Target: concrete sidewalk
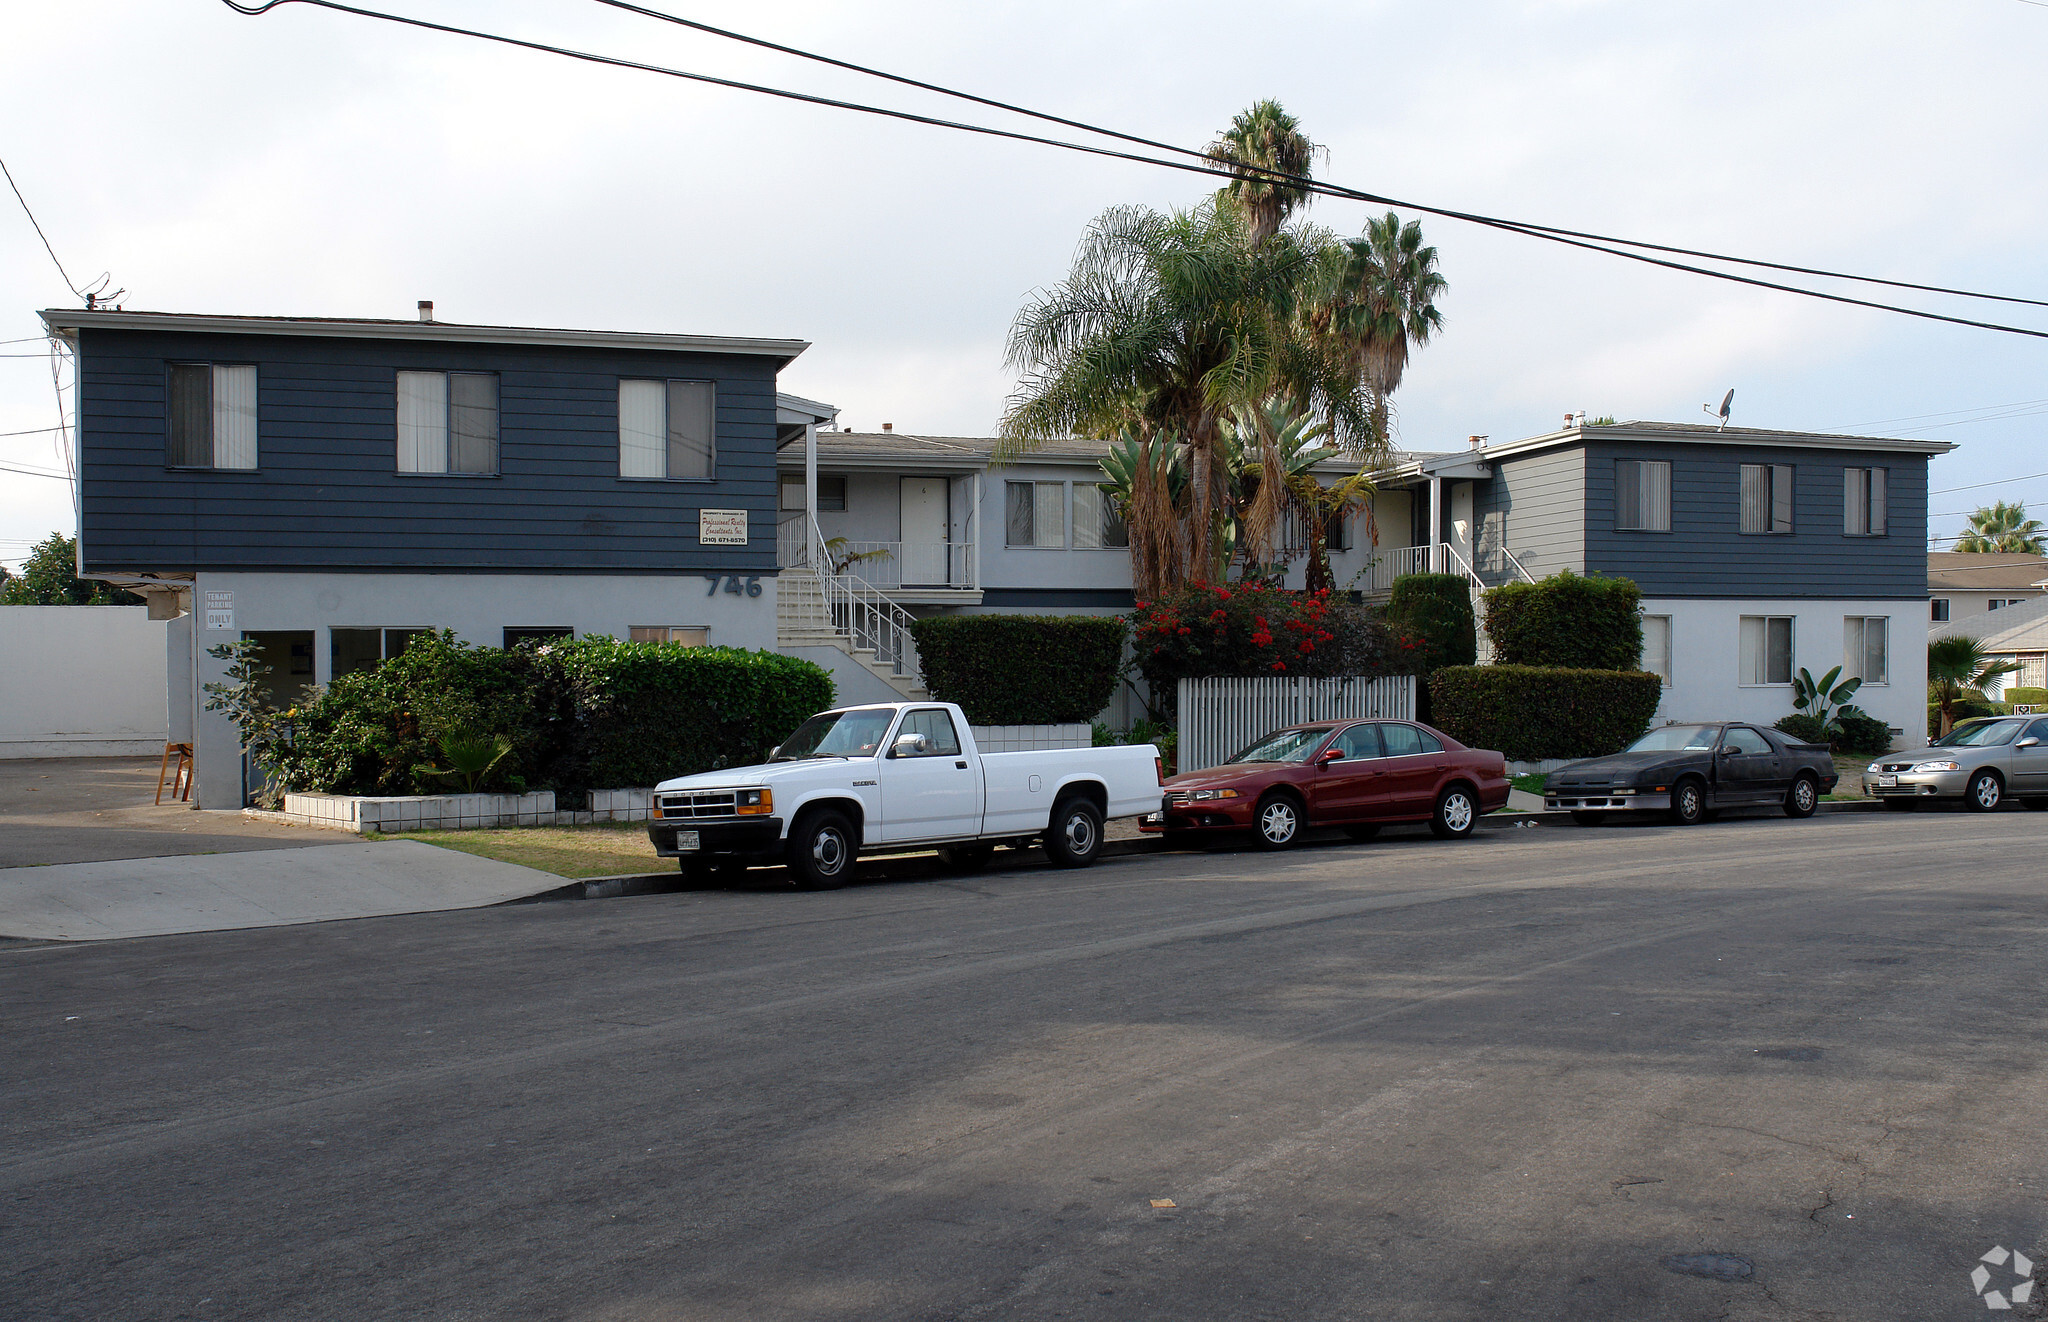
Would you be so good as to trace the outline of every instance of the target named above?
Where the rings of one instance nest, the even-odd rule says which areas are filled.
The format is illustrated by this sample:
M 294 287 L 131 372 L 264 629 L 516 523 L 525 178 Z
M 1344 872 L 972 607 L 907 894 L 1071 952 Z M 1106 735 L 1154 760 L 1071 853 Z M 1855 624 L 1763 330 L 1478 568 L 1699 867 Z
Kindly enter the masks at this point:
M 286 925 L 355 918 L 482 907 L 558 889 L 564 880 L 548 873 L 412 841 L 340 844 L 316 849 L 286 849 L 74 863 L 0 869 L 0 936 L 44 940 L 95 940 Z

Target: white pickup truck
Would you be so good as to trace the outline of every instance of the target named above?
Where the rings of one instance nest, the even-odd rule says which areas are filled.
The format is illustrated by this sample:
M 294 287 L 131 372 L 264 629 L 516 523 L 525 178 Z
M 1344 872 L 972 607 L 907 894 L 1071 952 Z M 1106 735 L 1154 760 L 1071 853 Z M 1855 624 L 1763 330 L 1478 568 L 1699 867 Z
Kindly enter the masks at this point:
M 951 865 L 967 870 L 985 863 L 996 844 L 1041 840 L 1049 860 L 1061 867 L 1088 867 L 1101 849 L 1104 821 L 1156 811 L 1161 801 L 1161 766 L 1151 745 L 980 754 L 959 706 L 926 702 L 860 706 L 825 712 L 808 719 L 762 764 L 667 780 L 656 787 L 648 833 L 658 854 L 680 859 L 682 868 L 737 869 L 753 862 L 782 862 L 802 889 L 833 889 L 849 880 L 857 854 L 939 849 Z

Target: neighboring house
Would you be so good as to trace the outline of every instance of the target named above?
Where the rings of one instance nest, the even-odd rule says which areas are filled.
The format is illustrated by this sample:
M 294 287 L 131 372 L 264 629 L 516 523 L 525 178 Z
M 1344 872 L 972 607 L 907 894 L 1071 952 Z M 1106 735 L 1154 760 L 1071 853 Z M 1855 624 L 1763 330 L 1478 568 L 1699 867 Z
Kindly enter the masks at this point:
M 1943 637 L 1960 635 L 1976 638 L 1985 651 L 1995 659 L 2017 661 L 2021 670 L 1994 678 L 1986 687 L 1987 695 L 1995 697 L 2014 687 L 2048 688 L 2048 597 L 2039 597 L 2003 608 L 1995 614 L 1983 614 L 1931 625 L 1928 636 L 1930 642 Z
M 1939 624 L 2033 601 L 2048 592 L 2048 557 L 1999 553 L 1931 552 L 1926 556 L 1930 623 Z
M 1953 448 L 1949 443 L 1630 421 L 1616 426 L 1576 425 L 1538 437 L 1415 459 L 1380 474 L 1381 491 L 1407 490 L 1418 498 L 1408 545 L 1382 538 L 1374 589 L 1402 572 L 1429 567 L 1466 574 L 1476 588 L 1565 570 L 1630 578 L 1641 588 L 1645 618 L 1644 666 L 1666 680 L 1660 718 L 1774 721 L 1792 711 L 1790 681 L 1800 667 L 1818 676 L 1837 665 L 1865 680 L 1855 702 L 1902 732 L 1917 732 L 1924 717 L 1925 661 L 1918 622 L 1924 616 L 1927 460 Z
M 237 733 L 221 713 L 204 712 L 204 686 L 224 676 L 209 647 L 246 636 L 262 644 L 279 698 L 398 653 L 416 631 L 447 628 L 471 643 L 505 646 L 523 638 L 594 634 L 771 648 L 776 643 L 776 446 L 825 420 L 800 400 L 784 408 L 775 388 L 778 371 L 807 347 L 804 341 L 459 325 L 432 321 L 425 303 L 418 322 L 52 310 L 42 320 L 75 351 L 81 572 L 143 592 L 155 618 L 170 619 L 171 739 L 196 742 L 199 797 L 209 807 L 240 807 L 244 785 Z

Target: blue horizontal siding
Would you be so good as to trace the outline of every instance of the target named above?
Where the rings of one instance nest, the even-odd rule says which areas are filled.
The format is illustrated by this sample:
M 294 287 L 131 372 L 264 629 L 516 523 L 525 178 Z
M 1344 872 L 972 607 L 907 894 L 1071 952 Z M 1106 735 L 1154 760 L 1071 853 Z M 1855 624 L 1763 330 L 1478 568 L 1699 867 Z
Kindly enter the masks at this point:
M 81 333 L 78 374 L 83 546 L 88 570 L 479 570 L 773 573 L 776 508 L 774 362 L 761 356 L 92 330 Z M 396 473 L 396 371 L 485 371 L 500 377 L 500 466 L 496 477 L 431 476 Z M 623 376 L 710 380 L 716 384 L 717 476 L 713 482 L 621 480 L 617 472 L 617 380 Z M 185 472 L 166 468 L 168 363 L 175 361 L 253 362 L 258 368 L 259 469 L 252 472 Z M 747 547 L 704 547 L 695 538 L 701 508 L 746 509 L 752 536 Z

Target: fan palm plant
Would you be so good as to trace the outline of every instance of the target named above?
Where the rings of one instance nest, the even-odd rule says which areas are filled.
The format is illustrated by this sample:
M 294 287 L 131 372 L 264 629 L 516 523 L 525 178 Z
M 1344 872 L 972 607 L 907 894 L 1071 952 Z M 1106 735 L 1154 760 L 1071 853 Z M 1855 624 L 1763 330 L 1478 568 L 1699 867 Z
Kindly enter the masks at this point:
M 1241 211 L 1247 222 L 1250 242 L 1257 246 L 1272 237 L 1295 211 L 1305 209 L 1313 196 L 1304 186 L 1275 177 L 1279 175 L 1309 177 L 1315 157 L 1324 150 L 1309 140 L 1294 117 L 1269 98 L 1240 113 L 1208 149 L 1212 167 L 1235 176 L 1220 194 Z
M 1187 561 L 1170 572 L 1220 578 L 1225 474 L 1217 462 L 1219 438 L 1231 409 L 1277 392 L 1324 420 L 1335 443 L 1370 454 L 1381 449 L 1372 421 L 1372 402 L 1339 345 L 1300 333 L 1326 238 L 1311 230 L 1284 229 L 1255 245 L 1239 211 L 1212 203 L 1167 214 L 1136 206 L 1112 209 L 1092 223 L 1066 280 L 1028 301 L 1011 329 L 1007 361 L 1023 375 L 1003 418 L 999 461 L 1029 450 L 1048 439 L 1070 435 L 1114 435 L 1130 424 L 1146 437 L 1174 436 L 1184 443 L 1189 483 Z
M 1308 329 L 1312 337 L 1329 346 L 1351 366 L 1371 394 L 1374 429 L 1382 435 L 1387 431 L 1390 397 L 1400 384 L 1413 349 L 1425 344 L 1444 324 L 1438 302 L 1449 286 L 1437 268 L 1438 250 L 1424 243 L 1419 221 L 1402 222 L 1392 211 L 1368 222 L 1365 235 L 1343 242 L 1326 255 L 1322 272 L 1323 288 L 1308 306 Z
M 1098 485 L 1110 495 L 1125 523 L 1134 590 L 1141 599 L 1153 599 L 1184 578 L 1188 555 L 1183 509 L 1188 483 L 1183 454 L 1185 446 L 1177 437 L 1163 433 L 1146 434 L 1133 424 L 1125 426 L 1100 462 L 1108 481 Z
M 1970 516 L 1970 530 L 1958 539 L 1952 549 L 1961 552 L 2043 555 L 2048 544 L 2048 530 L 2041 521 L 2027 517 L 2024 502 L 2008 503 L 2001 501 L 1987 507 L 1981 507 Z
M 1990 679 L 2022 669 L 2019 662 L 1997 660 L 1985 652 L 1979 640 L 1965 635 L 1953 635 L 1931 641 L 1928 646 L 1928 671 L 1930 695 L 1940 706 L 1940 735 L 1946 736 L 1954 727 L 1954 703 L 1981 693 L 1982 686 Z

